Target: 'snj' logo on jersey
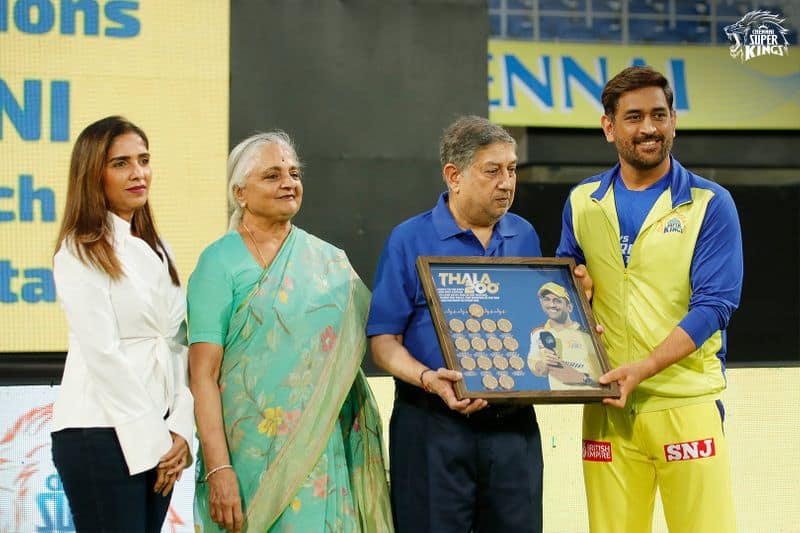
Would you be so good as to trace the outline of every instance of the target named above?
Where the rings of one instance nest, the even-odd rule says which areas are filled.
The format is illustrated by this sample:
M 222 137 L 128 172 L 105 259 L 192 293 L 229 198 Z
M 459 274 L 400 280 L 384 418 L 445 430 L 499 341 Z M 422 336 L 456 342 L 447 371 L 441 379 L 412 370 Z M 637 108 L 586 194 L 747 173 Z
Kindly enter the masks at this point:
M 708 438 L 701 440 L 678 443 L 664 445 L 665 458 L 667 462 L 701 459 L 715 456 L 716 452 L 715 447 L 715 443 L 713 438 Z

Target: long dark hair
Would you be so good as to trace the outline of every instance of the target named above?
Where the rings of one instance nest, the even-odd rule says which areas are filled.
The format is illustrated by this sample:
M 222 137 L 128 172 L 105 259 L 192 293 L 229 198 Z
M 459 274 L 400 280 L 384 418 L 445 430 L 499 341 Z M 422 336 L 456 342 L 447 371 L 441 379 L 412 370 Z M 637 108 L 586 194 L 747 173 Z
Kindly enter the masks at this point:
M 114 251 L 112 243 L 113 230 L 108 220 L 108 203 L 103 190 L 102 180 L 108 152 L 113 142 L 118 136 L 128 133 L 136 133 L 149 149 L 149 142 L 145 133 L 137 126 L 120 116 L 109 116 L 86 127 L 78 137 L 73 148 L 69 170 L 66 203 L 56 246 L 56 252 L 63 241 L 73 245 L 81 261 L 105 272 L 114 280 L 120 279 L 124 274 L 119 260 Z M 180 285 L 177 271 L 157 232 L 148 200 L 144 205 L 133 212 L 131 223 L 132 233 L 147 243 L 162 259 L 167 261 L 170 276 L 174 285 Z

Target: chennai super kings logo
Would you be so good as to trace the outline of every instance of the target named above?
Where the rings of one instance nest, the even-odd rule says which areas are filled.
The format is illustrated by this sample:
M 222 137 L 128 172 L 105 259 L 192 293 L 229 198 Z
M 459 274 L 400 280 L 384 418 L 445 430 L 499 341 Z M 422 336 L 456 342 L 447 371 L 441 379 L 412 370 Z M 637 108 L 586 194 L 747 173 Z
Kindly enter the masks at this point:
M 673 233 L 683 233 L 686 231 L 687 221 L 686 217 L 679 213 L 673 213 L 656 223 L 655 228 L 657 232 L 666 234 Z
M 742 62 L 765 55 L 773 55 L 784 56 L 788 54 L 789 43 L 787 37 L 789 31 L 781 25 L 786 19 L 767 11 L 753 11 L 748 13 L 740 20 L 734 24 L 724 27 L 724 32 L 731 42 L 730 56 Z

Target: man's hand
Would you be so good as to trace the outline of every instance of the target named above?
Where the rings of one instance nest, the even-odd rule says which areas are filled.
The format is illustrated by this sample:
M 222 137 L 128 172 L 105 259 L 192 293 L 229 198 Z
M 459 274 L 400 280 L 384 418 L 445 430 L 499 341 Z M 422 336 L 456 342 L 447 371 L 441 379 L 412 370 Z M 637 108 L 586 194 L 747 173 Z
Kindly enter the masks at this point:
M 587 375 L 581 372 L 569 365 L 562 365 L 558 368 L 551 368 L 549 372 L 551 376 L 557 379 L 567 385 L 579 385 L 583 384 Z
M 619 399 L 603 398 L 604 404 L 621 408 L 625 406 L 628 395 L 643 381 L 655 375 L 669 366 L 679 361 L 696 350 L 694 342 L 687 332 L 681 326 L 676 326 L 669 334 L 653 351 L 647 358 L 637 362 L 620 366 L 601 376 L 598 381 L 602 384 L 607 384 L 614 381 L 618 383 L 621 395 Z
M 593 294 L 593 281 L 584 264 L 578 264 L 574 270 L 574 274 L 583 289 L 587 299 L 591 302 Z M 595 330 L 601 336 L 604 332 L 603 325 L 597 324 Z
M 557 368 L 561 368 L 564 366 L 560 357 L 552 350 L 547 348 L 541 347 L 539 351 L 543 357 L 546 364 L 550 369 Z
M 591 301 L 593 293 L 593 281 L 588 272 L 585 265 L 579 264 L 574 268 L 573 272 L 578 281 L 582 287 L 586 296 L 587 300 Z
M 547 362 L 543 360 L 536 360 L 533 364 L 532 370 L 534 374 L 538 376 L 543 377 L 547 375 L 549 371 L 549 367 Z
M 459 381 L 463 378 L 462 373 L 444 368 L 439 368 L 438 370 L 427 372 L 422 376 L 424 385 L 432 392 L 438 395 L 450 409 L 457 411 L 467 416 L 486 407 L 489 403 L 483 399 L 467 399 L 457 400 L 453 385 L 454 382 Z
M 643 381 L 653 375 L 648 359 L 634 363 L 623 365 L 610 371 L 599 378 L 598 382 L 605 385 L 616 381 L 619 387 L 620 395 L 620 399 L 608 398 L 603 399 L 604 404 L 619 408 L 624 408 L 628 395 Z

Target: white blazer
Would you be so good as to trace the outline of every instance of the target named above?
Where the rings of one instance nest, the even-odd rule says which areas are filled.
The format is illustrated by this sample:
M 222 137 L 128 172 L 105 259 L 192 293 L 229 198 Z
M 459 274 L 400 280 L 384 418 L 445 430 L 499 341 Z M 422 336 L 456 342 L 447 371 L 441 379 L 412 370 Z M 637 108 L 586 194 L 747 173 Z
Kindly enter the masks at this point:
M 58 298 L 65 312 L 69 330 L 69 347 L 61 387 L 54 406 L 53 431 L 68 428 L 113 427 L 120 443 L 129 471 L 133 475 L 153 468 L 172 445 L 170 430 L 183 437 L 191 448 L 193 427 L 193 400 L 187 384 L 187 358 L 184 290 L 172 284 L 166 260 L 162 261 L 144 241 L 131 235 L 129 223 L 109 212 L 109 218 L 113 228 L 113 246 L 125 274 L 120 280 L 114 281 L 104 272 L 81 262 L 73 246 L 63 243 L 54 258 L 54 277 Z

